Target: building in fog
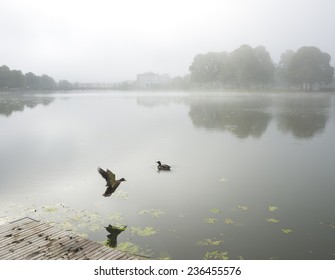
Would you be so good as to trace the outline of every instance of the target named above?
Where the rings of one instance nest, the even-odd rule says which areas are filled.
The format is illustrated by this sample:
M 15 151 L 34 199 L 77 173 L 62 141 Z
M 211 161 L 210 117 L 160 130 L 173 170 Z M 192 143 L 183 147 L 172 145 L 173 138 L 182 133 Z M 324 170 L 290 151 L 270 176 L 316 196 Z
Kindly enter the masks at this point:
M 170 76 L 167 74 L 159 74 L 151 72 L 145 72 L 147 73 L 137 75 L 137 87 L 141 89 L 159 88 L 169 83 L 171 80 Z

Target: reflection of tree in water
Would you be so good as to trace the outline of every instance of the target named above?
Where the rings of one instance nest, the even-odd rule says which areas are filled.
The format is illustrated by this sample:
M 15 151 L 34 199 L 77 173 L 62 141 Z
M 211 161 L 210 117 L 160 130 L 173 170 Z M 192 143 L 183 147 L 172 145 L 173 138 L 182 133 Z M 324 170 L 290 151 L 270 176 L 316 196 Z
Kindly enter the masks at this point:
M 197 127 L 203 127 L 207 129 L 229 131 L 240 138 L 246 138 L 250 136 L 259 137 L 265 132 L 269 122 L 272 118 L 271 113 L 267 112 L 270 102 L 268 98 L 262 96 L 261 98 L 253 96 L 254 97 L 245 97 L 227 100 L 209 99 L 199 99 L 190 103 L 190 108 L 189 115 L 193 123 Z
M 168 107 L 170 104 L 175 103 L 182 103 L 185 101 L 185 97 L 171 96 L 156 96 L 152 95 L 154 96 L 140 96 L 136 98 L 137 102 L 138 105 L 146 107 L 151 108 L 159 106 L 164 106 Z
M 34 108 L 35 107 L 39 104 L 45 105 L 49 105 L 54 99 L 55 98 L 45 95 L 38 95 L 28 94 L 30 95 L 22 94 L 11 93 L 9 94 L 0 94 L 0 115 L 9 116 L 14 112 L 17 111 L 23 111 L 26 107 L 30 108 Z
M 312 137 L 323 132 L 329 117 L 330 97 L 327 95 L 316 95 L 312 96 L 301 96 L 285 98 L 278 104 L 278 115 L 277 113 L 278 126 L 281 131 L 292 133 L 293 136 L 300 139 Z
M 125 230 L 127 226 L 125 226 L 119 227 L 110 225 L 105 229 L 110 233 L 107 236 L 107 238 L 106 245 L 110 247 L 115 248 L 117 245 L 117 238 L 119 234 Z

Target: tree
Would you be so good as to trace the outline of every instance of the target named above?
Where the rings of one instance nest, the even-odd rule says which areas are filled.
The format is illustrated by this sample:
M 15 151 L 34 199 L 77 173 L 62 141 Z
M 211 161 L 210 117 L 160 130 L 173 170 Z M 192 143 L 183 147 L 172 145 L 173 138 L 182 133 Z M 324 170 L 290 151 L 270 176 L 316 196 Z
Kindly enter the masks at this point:
M 242 87 L 250 88 L 256 79 L 256 71 L 259 67 L 258 66 L 258 60 L 253 49 L 248 45 L 242 45 L 241 47 L 235 50 L 231 53 L 232 69 L 233 67 L 234 77 L 236 82 L 236 86 L 239 87 L 244 86 Z
M 318 48 L 314 47 L 300 47 L 294 55 L 289 63 L 288 74 L 292 75 L 292 82 L 299 85 L 302 90 L 312 90 L 313 85 L 317 83 L 321 85 L 330 83 L 333 79 L 334 69 L 330 64 L 331 58 L 329 54 L 321 52 Z
M 277 70 L 278 77 L 282 80 L 286 82 L 288 87 L 293 84 L 293 80 L 292 78 L 293 76 L 291 72 L 290 74 L 290 66 L 293 56 L 294 58 L 295 52 L 292 50 L 287 50 L 281 55 Z
M 5 89 L 9 87 L 9 80 L 11 72 L 8 66 L 4 65 L 0 67 L 0 89 Z
M 259 46 L 253 49 L 258 62 L 255 66 L 256 69 L 255 74 L 255 82 L 259 85 L 264 86 L 273 83 L 274 79 L 275 67 L 273 62 L 269 53 L 264 46 Z
M 10 72 L 9 83 L 9 87 L 12 88 L 20 89 L 23 88 L 24 84 L 24 76 L 20 70 L 13 70 Z
M 189 69 L 191 73 L 191 80 L 203 84 L 203 83 L 208 84 L 208 83 L 211 85 L 218 80 L 219 70 L 219 55 L 218 53 L 210 52 L 211 53 L 203 54 L 199 54 L 194 58 L 193 62 L 189 68 Z
M 56 84 L 56 83 L 53 78 L 52 78 L 45 74 L 41 75 L 43 76 L 38 77 L 38 88 L 41 89 L 51 89 L 55 88 Z
M 34 73 L 30 72 L 29 72 L 25 74 L 24 78 L 24 82 L 25 88 L 30 89 L 38 89 L 38 78 Z
M 227 52 L 220 52 L 219 55 L 218 59 L 219 61 L 219 70 L 218 79 L 222 84 L 224 86 L 228 84 L 232 84 L 235 83 L 235 78 L 234 74 L 233 67 L 230 54 Z

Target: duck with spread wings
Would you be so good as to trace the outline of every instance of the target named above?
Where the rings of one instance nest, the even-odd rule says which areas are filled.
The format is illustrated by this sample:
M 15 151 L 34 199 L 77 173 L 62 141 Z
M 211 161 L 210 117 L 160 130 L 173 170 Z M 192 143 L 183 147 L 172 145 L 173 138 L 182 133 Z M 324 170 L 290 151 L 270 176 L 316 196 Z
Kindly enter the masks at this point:
M 98 171 L 101 175 L 106 181 L 106 185 L 107 187 L 105 192 L 103 195 L 103 196 L 108 197 L 112 195 L 123 181 L 127 181 L 123 178 L 116 180 L 115 178 L 115 174 L 108 169 L 106 169 L 106 171 L 99 167 L 98 170 Z

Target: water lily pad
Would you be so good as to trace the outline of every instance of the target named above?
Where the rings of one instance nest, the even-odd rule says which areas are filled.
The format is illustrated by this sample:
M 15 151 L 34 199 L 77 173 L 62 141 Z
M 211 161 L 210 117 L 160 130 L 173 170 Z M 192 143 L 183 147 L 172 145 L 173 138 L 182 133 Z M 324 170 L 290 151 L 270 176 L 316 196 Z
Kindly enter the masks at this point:
M 214 251 L 210 252 L 207 252 L 204 257 L 205 260 L 227 260 L 229 259 L 228 254 L 228 252 Z
M 44 209 L 42 209 L 46 212 L 50 213 L 54 213 L 58 211 L 60 209 L 53 207 L 44 207 Z
M 140 252 L 140 248 L 139 246 L 134 244 L 130 242 L 123 242 L 119 244 L 118 244 L 117 248 L 118 250 L 132 254 L 139 254 Z
M 145 251 L 140 247 L 139 246 L 134 244 L 135 243 L 127 242 L 122 242 L 117 245 L 117 249 L 121 251 L 129 253 L 135 255 L 147 256 L 148 257 L 153 254 L 152 253 L 151 250 L 145 250 Z
M 274 206 L 268 206 L 268 210 L 272 212 L 278 210 L 278 207 Z
M 169 253 L 168 253 L 164 251 L 165 252 L 161 252 L 159 255 L 159 258 L 157 259 L 162 260 L 171 260 L 172 259 Z
M 123 220 L 123 216 L 118 212 L 114 212 L 110 214 L 109 219 L 113 220 L 114 221 L 119 221 Z
M 214 218 L 207 218 L 203 220 L 203 221 L 207 223 L 212 224 L 216 223 L 218 220 Z
M 221 183 L 224 183 L 228 181 L 228 179 L 224 177 L 223 176 L 220 180 Z
M 222 243 L 224 242 L 222 240 L 218 240 L 214 239 L 215 240 L 209 239 L 203 239 L 205 240 L 201 240 L 197 242 L 197 245 L 200 246 L 206 246 L 210 245 L 217 246 L 221 244 Z
M 143 228 L 139 227 L 134 227 L 134 226 L 130 228 L 130 230 L 131 232 L 140 236 L 149 236 L 157 234 L 157 231 L 152 227 L 147 227 Z
M 219 213 L 222 211 L 216 208 L 212 208 L 210 211 L 213 213 Z
M 138 213 L 141 214 L 149 214 L 156 218 L 157 218 L 163 214 L 165 213 L 162 210 L 158 209 L 150 209 L 148 210 L 143 210 Z
M 269 222 L 274 223 L 278 223 L 279 221 L 279 220 L 272 218 L 268 218 L 270 219 L 265 219 Z
M 228 218 L 227 218 L 223 221 L 227 224 L 234 224 L 234 221 L 232 219 Z
M 117 190 L 115 194 L 118 198 L 125 199 L 123 200 L 129 199 L 129 197 L 128 192 L 121 190 Z
M 289 229 L 281 229 L 282 232 L 286 234 L 289 234 L 293 232 L 293 230 Z

